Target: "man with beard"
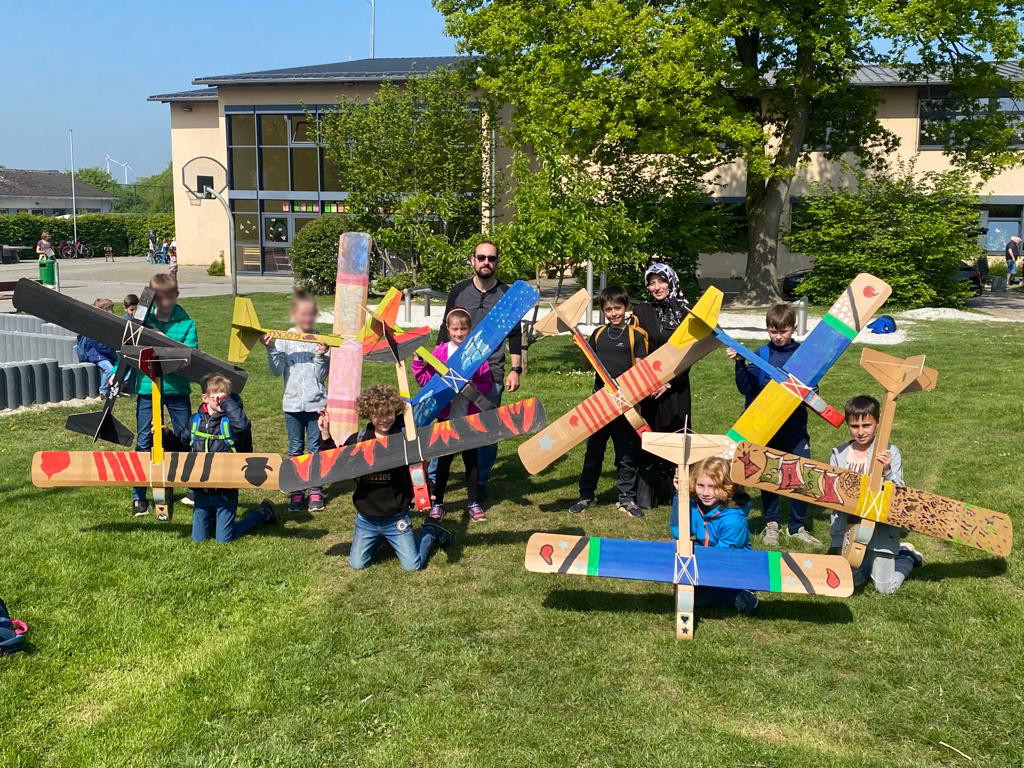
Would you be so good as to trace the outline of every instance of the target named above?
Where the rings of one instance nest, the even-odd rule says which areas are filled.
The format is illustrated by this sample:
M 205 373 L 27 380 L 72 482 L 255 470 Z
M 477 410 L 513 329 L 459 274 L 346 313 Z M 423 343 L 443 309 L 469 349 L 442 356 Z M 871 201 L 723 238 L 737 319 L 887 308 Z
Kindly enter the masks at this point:
M 472 317 L 472 327 L 476 326 L 504 295 L 509 286 L 495 278 L 499 262 L 498 249 L 495 243 L 485 240 L 475 246 L 471 259 L 474 276 L 451 287 L 448 295 L 444 316 L 457 307 L 469 311 Z M 500 405 L 503 391 L 514 392 L 520 388 L 522 340 L 521 324 L 517 324 L 515 329 L 507 336 L 509 365 L 506 373 L 505 356 L 505 343 L 501 344 L 488 359 L 495 386 L 486 396 L 496 407 Z M 487 482 L 497 455 L 497 443 L 478 449 L 479 499 L 481 503 L 487 499 Z M 442 325 L 438 335 L 438 344 L 449 341 L 446 327 Z M 431 462 L 430 473 L 433 477 L 436 462 Z

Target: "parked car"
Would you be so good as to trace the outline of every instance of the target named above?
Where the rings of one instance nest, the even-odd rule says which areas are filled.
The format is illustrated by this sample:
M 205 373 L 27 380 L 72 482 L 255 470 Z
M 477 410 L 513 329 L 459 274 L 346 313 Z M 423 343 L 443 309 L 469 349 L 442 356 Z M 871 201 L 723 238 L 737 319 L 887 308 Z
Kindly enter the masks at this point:
M 791 272 L 783 277 L 780 282 L 780 291 L 784 299 L 788 301 L 795 301 L 799 298 L 796 292 L 799 286 L 811 271 L 812 267 Z M 957 282 L 970 282 L 975 295 L 980 295 L 982 291 L 982 277 L 977 265 L 965 262 L 961 262 L 954 275 Z

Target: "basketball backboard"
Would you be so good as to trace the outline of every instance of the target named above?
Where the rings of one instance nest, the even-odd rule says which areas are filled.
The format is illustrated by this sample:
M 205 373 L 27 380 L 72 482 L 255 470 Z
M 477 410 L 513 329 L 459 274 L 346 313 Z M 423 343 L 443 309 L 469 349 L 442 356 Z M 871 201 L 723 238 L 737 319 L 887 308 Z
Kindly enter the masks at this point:
M 223 193 L 227 188 L 227 169 L 220 161 L 208 156 L 197 156 L 186 162 L 182 167 L 182 184 L 189 194 L 189 202 L 194 205 L 199 205 L 204 198 L 209 199 L 216 196 L 207 191 L 211 190 L 218 195 Z

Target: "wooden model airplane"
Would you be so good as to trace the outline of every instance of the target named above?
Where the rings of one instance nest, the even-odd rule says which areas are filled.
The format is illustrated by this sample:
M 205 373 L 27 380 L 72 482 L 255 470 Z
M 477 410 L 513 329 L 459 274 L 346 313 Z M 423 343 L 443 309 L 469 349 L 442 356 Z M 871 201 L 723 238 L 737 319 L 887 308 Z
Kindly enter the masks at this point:
M 1007 556 L 1012 549 L 1012 521 L 1006 515 L 926 492 L 882 481 L 883 469 L 880 462 L 873 460 L 871 473 L 867 476 L 751 443 L 741 441 L 732 460 L 731 475 L 733 481 L 835 510 L 861 519 L 847 535 L 847 553 L 855 567 L 860 565 L 876 521 L 979 549 L 1001 557 Z M 875 445 L 888 445 L 894 414 L 894 403 L 899 394 L 934 389 L 938 373 L 923 365 L 923 357 L 901 359 L 865 348 L 861 363 L 886 389 L 886 399 L 876 432 Z
M 551 311 L 535 323 L 534 330 L 539 336 L 557 335 L 564 332 L 570 332 L 574 342 L 600 378 L 605 387 L 610 389 L 613 393 L 619 393 L 618 385 L 577 327 L 583 313 L 590 305 L 590 294 L 583 288 L 571 297 L 557 306 L 552 306 Z M 640 435 L 650 431 L 650 427 L 636 409 L 631 406 L 623 412 L 630 426 Z
M 605 387 L 594 393 L 539 433 L 519 446 L 518 452 L 523 465 L 533 475 L 541 471 L 588 437 L 636 405 L 706 355 L 720 343 L 712 334 L 721 308 L 723 293 L 716 288 L 710 286 L 665 344 L 646 357 L 638 360 L 634 366 L 615 380 L 615 388 Z
M 676 639 L 691 639 L 694 626 L 694 588 L 703 586 L 773 592 L 848 597 L 854 592 L 852 571 L 845 557 L 707 547 L 690 543 L 688 497 L 686 491 L 679 491 L 679 535 L 676 541 L 642 541 L 534 533 L 528 541 L 525 558 L 525 569 L 534 572 L 569 574 L 663 582 L 676 585 Z M 680 488 L 686 488 L 688 465 L 721 452 L 728 443 L 723 437 L 688 434 L 647 433 L 642 437 L 644 449 L 680 465 Z
M 439 413 L 470 381 L 475 373 L 520 322 L 525 315 L 539 300 L 539 290 L 520 279 L 512 284 L 498 302 L 470 332 L 463 342 L 447 361 L 447 373 L 441 373 L 439 369 L 411 401 L 417 426 L 425 426 L 434 421 Z
M 133 344 L 141 329 L 147 323 L 155 293 L 147 285 L 141 295 L 133 316 L 127 319 L 121 350 L 117 354 L 114 365 L 116 372 L 109 384 L 102 409 L 97 412 L 89 412 L 70 415 L 66 421 L 65 429 L 92 437 L 94 443 L 99 439 L 128 447 L 134 442 L 134 433 L 113 416 L 113 408 L 131 368 L 124 360 L 123 354 L 126 344 Z
M 109 487 L 145 485 L 155 489 L 176 488 L 209 488 L 281 490 L 287 492 L 356 477 L 467 450 L 536 431 L 546 424 L 542 403 L 531 398 L 483 413 L 433 424 L 417 429 L 414 441 L 407 441 L 401 434 L 367 440 L 323 452 L 287 459 L 276 454 L 254 453 L 200 453 L 166 452 L 155 458 L 151 452 L 117 451 L 42 451 L 35 454 L 32 464 L 32 483 L 38 487 Z

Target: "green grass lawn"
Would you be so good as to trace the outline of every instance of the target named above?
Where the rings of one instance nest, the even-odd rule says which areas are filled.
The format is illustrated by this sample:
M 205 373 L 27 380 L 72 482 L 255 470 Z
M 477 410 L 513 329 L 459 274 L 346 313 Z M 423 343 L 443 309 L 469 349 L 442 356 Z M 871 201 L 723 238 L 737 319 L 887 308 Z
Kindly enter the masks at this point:
M 28 483 L 31 454 L 42 448 L 88 449 L 87 439 L 63 431 L 66 409 L 0 418 L 0 594 L 31 627 L 31 651 L 0 660 L 0 764 L 11 766 L 523 766 L 1020 766 L 1024 760 L 1024 586 L 1020 545 L 1006 562 L 928 538 L 911 536 L 928 561 L 895 597 L 881 597 L 870 586 L 847 600 L 764 595 L 756 617 L 705 609 L 692 642 L 676 642 L 669 586 L 533 574 L 523 570 L 524 543 L 534 530 L 667 539 L 667 508 L 635 521 L 615 512 L 610 450 L 599 505 L 578 518 L 563 511 L 575 498 L 582 447 L 536 478 L 525 475 L 511 442 L 502 445 L 492 481 L 489 522 L 469 528 L 456 513 L 459 545 L 420 573 L 403 573 L 393 557 L 357 574 L 345 562 L 353 525 L 350 484 L 334 488 L 327 512 L 294 516 L 228 546 L 191 543 L 187 508 L 168 525 L 129 517 L 128 490 L 37 490 Z M 937 322 L 913 327 L 914 341 L 886 351 L 905 356 L 922 352 L 941 375 L 935 392 L 909 395 L 899 404 L 893 440 L 903 451 L 907 483 L 1008 513 L 1022 526 L 1022 325 Z M 523 390 L 541 397 L 551 420 L 587 394 L 593 379 L 566 338 L 542 341 L 533 348 Z M 723 433 L 741 411 L 730 361 L 719 350 L 693 369 L 695 428 Z M 285 451 L 280 383 L 267 374 L 264 352 L 255 350 L 245 397 L 258 451 Z M 226 354 L 229 297 L 184 301 L 198 323 L 204 350 Z M 854 394 L 879 391 L 858 365 L 855 346 L 825 379 L 821 395 L 838 406 Z M 253 297 L 265 323 L 284 328 L 287 297 L 261 294 Z M 844 435 L 811 418 L 813 455 L 823 460 Z M 368 364 L 367 382 L 390 380 L 390 366 Z M 459 461 L 448 509 L 463 507 Z M 827 514 L 816 511 L 811 529 L 826 537 Z M 117 412 L 134 428 L 128 401 Z M 751 529 L 761 531 L 760 511 L 753 512 Z M 940 741 L 971 755 L 971 763 Z

